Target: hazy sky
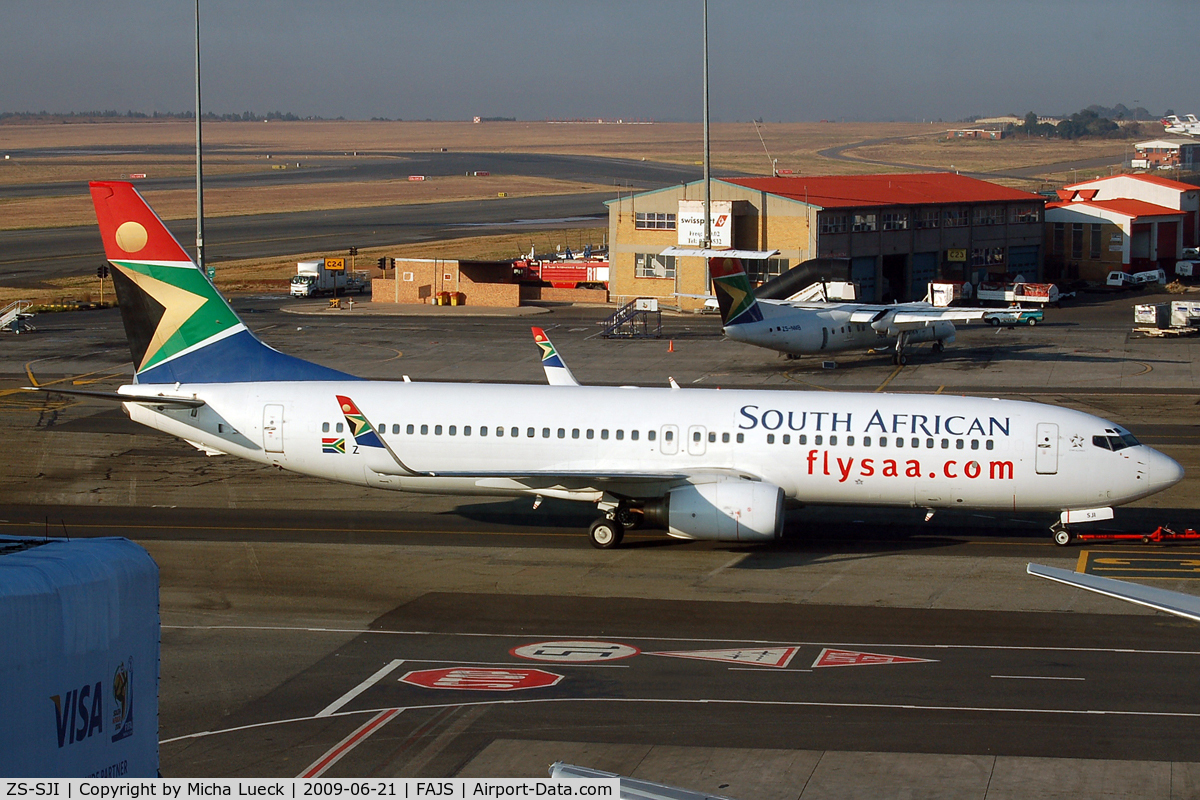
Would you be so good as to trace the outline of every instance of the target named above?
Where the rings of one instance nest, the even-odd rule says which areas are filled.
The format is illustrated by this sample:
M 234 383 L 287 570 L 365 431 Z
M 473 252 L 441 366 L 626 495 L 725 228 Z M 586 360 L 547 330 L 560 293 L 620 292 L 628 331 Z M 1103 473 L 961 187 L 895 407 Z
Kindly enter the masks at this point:
M 691 0 L 604 1 L 548 0 L 405 2 L 398 0 L 200 0 L 205 110 L 214 112 L 273 111 L 344 118 L 467 119 L 477 114 L 530 120 L 590 117 L 698 121 L 701 113 L 701 1 Z M 711 103 L 713 121 L 897 120 L 956 119 L 975 114 L 1068 113 L 1094 103 L 1200 113 L 1195 55 L 1200 43 L 1196 0 L 791 0 L 709 0 Z M 0 111 L 183 111 L 193 108 L 194 0 L 2 0 L 0 9 Z

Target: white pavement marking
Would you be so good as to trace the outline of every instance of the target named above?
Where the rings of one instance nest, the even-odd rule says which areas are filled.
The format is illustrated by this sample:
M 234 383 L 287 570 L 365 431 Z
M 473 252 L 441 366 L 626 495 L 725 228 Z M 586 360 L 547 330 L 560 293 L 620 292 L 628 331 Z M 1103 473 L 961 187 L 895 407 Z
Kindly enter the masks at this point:
M 316 715 L 318 717 L 324 717 L 331 716 L 345 705 L 376 683 L 403 663 L 403 660 L 395 659 L 372 675 L 353 689 L 339 698 Z
M 1081 681 L 1085 681 L 1087 678 L 1079 677 L 1038 676 L 1010 675 L 992 675 L 991 677 L 997 679 L 1013 679 L 1036 680 Z
M 401 708 L 391 708 L 380 712 L 366 722 L 328 751 L 301 773 L 297 778 L 313 778 L 320 777 L 327 770 L 359 744 L 401 712 Z

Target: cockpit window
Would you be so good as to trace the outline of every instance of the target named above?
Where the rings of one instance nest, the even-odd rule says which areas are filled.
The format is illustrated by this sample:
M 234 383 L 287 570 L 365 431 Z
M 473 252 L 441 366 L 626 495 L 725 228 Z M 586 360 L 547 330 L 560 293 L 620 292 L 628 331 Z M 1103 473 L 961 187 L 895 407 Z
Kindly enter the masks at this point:
M 1099 435 L 1093 436 L 1093 445 L 1100 448 L 1113 451 L 1119 451 L 1128 447 L 1138 446 L 1140 443 L 1132 434 L 1126 433 L 1120 434 L 1110 431 L 1109 435 Z

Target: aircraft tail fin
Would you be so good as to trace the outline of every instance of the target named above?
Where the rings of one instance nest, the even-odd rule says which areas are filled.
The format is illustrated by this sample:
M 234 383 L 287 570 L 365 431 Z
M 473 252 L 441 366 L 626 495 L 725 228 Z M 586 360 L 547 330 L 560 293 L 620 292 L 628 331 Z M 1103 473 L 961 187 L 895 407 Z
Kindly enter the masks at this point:
M 130 182 L 93 182 L 89 184 L 106 255 L 113 268 L 112 275 L 138 383 L 197 383 L 355 379 L 349 375 L 278 352 L 255 338 Z
M 739 258 L 719 257 L 709 257 L 709 271 L 717 298 L 723 325 L 728 326 L 762 321 L 764 317 L 749 281 Z
M 531 327 L 532 333 L 535 342 L 542 351 L 542 364 L 549 385 L 567 385 L 576 386 L 580 384 L 557 352 L 553 344 L 543 330 L 538 327 Z

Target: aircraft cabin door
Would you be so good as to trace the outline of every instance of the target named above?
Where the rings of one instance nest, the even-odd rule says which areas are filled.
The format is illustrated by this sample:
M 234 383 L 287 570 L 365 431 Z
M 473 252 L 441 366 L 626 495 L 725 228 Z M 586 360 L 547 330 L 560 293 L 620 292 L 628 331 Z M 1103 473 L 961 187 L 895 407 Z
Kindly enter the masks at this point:
M 666 425 L 661 428 L 660 433 L 660 441 L 659 448 L 661 453 L 667 455 L 673 455 L 677 453 L 679 449 L 678 436 L 678 430 L 677 426 L 671 425 Z
M 264 407 L 263 424 L 263 445 L 266 452 L 282 453 L 284 449 L 283 444 L 283 405 L 269 404 Z
M 1036 428 L 1036 443 L 1035 470 L 1037 474 L 1056 474 L 1058 462 L 1058 425 L 1051 423 L 1039 423 Z
M 706 430 L 705 426 L 690 426 L 688 430 L 688 435 L 687 450 L 689 454 L 695 456 L 704 455 L 706 446 L 705 442 Z

